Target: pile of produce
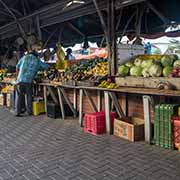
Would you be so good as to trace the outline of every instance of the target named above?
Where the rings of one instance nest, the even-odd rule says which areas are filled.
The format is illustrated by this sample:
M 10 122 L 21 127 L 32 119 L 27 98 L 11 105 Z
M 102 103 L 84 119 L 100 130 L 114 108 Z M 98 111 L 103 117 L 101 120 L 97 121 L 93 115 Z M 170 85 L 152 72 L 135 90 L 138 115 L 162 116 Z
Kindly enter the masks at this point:
M 105 80 L 103 81 L 102 81 L 100 85 L 97 87 L 101 88 L 114 89 L 118 88 L 118 87 L 115 83 L 109 82 Z
M 0 69 L 0 80 L 4 80 L 3 79 L 7 72 L 7 69 Z
M 7 93 L 13 90 L 11 89 L 14 88 L 10 85 L 9 85 L 5 86 L 5 87 L 1 89 L 1 93 Z
M 106 77 L 108 73 L 108 65 L 107 60 L 105 60 L 101 58 L 97 58 L 97 59 L 89 61 L 90 60 L 86 60 L 79 62 L 81 63 L 75 64 L 69 67 L 65 70 L 65 74 L 71 74 L 71 79 L 69 80 L 74 80 L 78 81 L 83 80 L 88 80 L 99 81 L 103 79 L 104 79 L 105 75 Z
M 159 77 L 163 76 L 164 77 L 168 77 L 171 73 L 173 69 L 173 65 L 175 67 L 180 66 L 180 60 L 177 60 L 177 56 L 175 55 L 163 55 L 161 59 L 155 60 L 157 59 L 153 59 L 143 60 L 139 58 L 136 58 L 134 61 L 130 62 L 127 63 L 118 67 L 118 74 L 121 76 L 133 76 L 154 77 Z

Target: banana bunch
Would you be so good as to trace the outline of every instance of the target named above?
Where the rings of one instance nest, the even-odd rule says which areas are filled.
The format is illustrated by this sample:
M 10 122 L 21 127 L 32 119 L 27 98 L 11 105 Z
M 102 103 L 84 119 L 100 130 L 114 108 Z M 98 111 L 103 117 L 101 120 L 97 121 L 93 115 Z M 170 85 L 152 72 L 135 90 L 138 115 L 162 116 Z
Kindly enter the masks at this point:
M 7 71 L 7 69 L 0 69 L 0 74 L 5 74 Z
M 102 81 L 100 85 L 97 87 L 101 88 L 114 89 L 118 88 L 118 86 L 114 83 L 109 83 L 109 82 L 105 80 L 103 81 Z
M 57 59 L 56 65 L 56 69 L 66 69 L 68 64 L 66 60 L 65 59 L 65 54 L 63 49 L 61 45 L 59 43 L 55 46 L 57 46 L 57 50 L 56 50 L 58 61 Z
M 8 93 L 11 88 L 11 86 L 6 86 L 0 91 L 3 93 Z
M 93 68 L 86 73 L 89 74 L 93 74 L 95 76 L 106 76 L 108 73 L 108 63 L 106 62 L 101 62 L 99 63 Z

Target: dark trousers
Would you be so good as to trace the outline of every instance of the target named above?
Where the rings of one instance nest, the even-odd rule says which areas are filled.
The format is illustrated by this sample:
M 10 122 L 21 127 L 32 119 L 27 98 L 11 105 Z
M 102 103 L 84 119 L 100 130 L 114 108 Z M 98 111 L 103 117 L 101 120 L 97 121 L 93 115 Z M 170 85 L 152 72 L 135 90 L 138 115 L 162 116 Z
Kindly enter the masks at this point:
M 17 114 L 20 114 L 21 112 L 24 107 L 23 108 L 24 104 L 24 100 L 25 98 L 23 97 L 26 97 L 26 109 L 28 114 L 32 114 L 32 91 L 33 93 L 32 88 L 32 84 L 30 83 L 19 83 L 18 85 L 17 83 L 16 95 L 16 99 L 15 103 L 16 111 Z

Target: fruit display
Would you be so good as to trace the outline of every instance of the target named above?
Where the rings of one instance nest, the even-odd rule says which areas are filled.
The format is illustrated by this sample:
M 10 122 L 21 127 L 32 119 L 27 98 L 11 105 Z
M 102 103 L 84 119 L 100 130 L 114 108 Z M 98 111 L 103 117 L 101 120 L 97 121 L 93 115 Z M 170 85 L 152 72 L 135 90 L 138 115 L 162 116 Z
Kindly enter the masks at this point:
M 69 80 L 73 80 L 78 81 L 85 80 L 100 81 L 104 79 L 105 75 L 106 77 L 108 73 L 108 67 L 107 60 L 105 60 L 101 58 L 98 58 L 90 61 L 88 60 L 81 61 L 80 63 L 72 65 L 73 66 L 68 67 L 65 71 L 65 75 L 67 74 L 71 74 L 72 78 L 72 79 Z
M 175 77 L 177 75 L 174 75 L 171 73 L 173 69 L 173 67 L 180 67 L 180 61 L 176 55 L 165 55 L 163 56 L 159 56 L 158 59 L 149 58 L 145 59 L 144 58 L 138 57 L 134 60 L 126 63 L 127 64 L 120 65 L 118 68 L 118 75 L 123 76 L 133 76 L 137 77 L 141 76 L 146 77 L 169 77 L 170 74 Z
M 102 81 L 100 85 L 97 87 L 101 88 L 114 89 L 118 88 L 118 87 L 115 83 L 109 82 L 105 80 L 103 81 Z
M 4 80 L 3 79 L 7 72 L 7 69 L 0 69 L 0 80 Z
M 7 93 L 14 90 L 14 87 L 10 85 L 7 85 L 1 89 L 1 93 Z
M 4 73 L 3 80 L 3 81 L 15 83 L 16 79 L 16 73 L 6 73 L 5 75 Z
M 88 71 L 86 74 L 97 76 L 106 76 L 108 73 L 108 63 L 106 62 L 101 62 L 97 63 L 95 67 Z
M 174 78 L 180 78 L 180 67 L 174 67 L 171 72 L 170 71 L 169 77 Z

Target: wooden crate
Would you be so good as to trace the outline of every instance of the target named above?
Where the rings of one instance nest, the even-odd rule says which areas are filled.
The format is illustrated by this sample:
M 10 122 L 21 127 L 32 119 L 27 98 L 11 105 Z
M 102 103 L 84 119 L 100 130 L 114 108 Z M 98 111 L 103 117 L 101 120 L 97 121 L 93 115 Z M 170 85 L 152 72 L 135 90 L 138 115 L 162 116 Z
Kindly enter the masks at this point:
M 146 78 L 142 77 L 136 77 L 129 76 L 125 77 L 116 77 L 115 80 L 116 84 L 119 86 L 131 87 L 148 88 L 158 88 L 158 86 L 161 82 L 166 83 L 166 82 L 171 84 L 175 89 L 180 90 L 180 78 L 175 78 L 159 77 L 150 77 Z
M 77 81 L 77 86 L 81 86 L 92 87 L 97 86 L 101 83 L 98 82 L 86 80 L 82 81 Z
M 144 120 L 143 120 L 139 118 L 133 117 L 132 118 L 128 117 L 130 118 L 116 119 L 114 121 L 114 135 L 131 141 L 135 141 L 144 140 Z

